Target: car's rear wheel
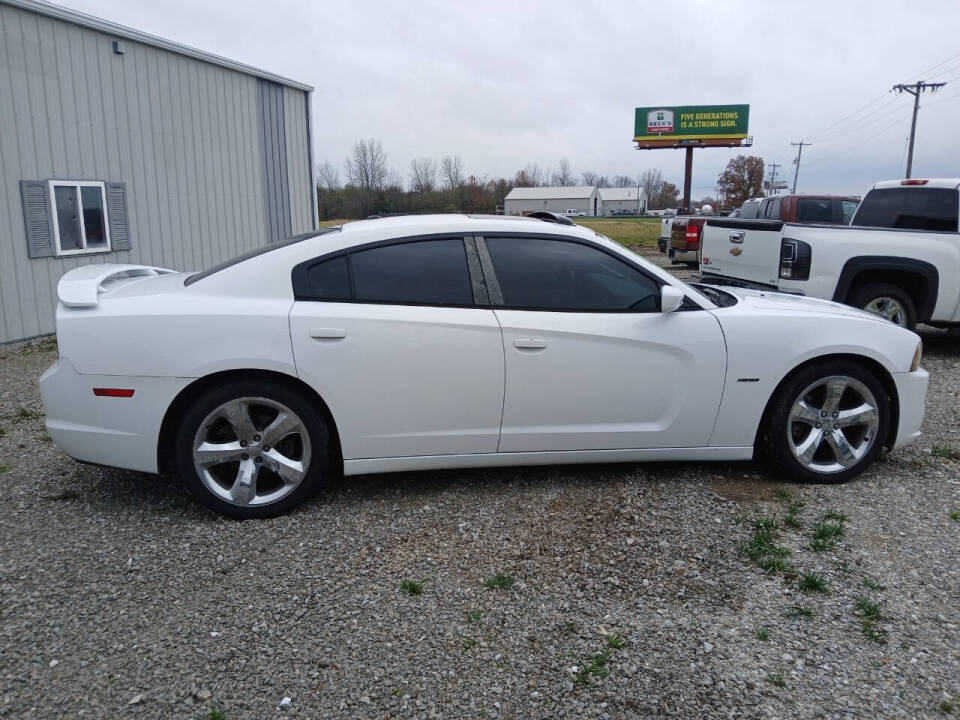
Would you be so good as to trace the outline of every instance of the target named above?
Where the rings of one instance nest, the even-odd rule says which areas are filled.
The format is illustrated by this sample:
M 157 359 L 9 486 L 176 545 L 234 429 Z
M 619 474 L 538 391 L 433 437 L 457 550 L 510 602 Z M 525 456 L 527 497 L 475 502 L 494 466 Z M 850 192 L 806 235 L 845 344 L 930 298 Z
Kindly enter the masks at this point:
M 888 283 L 870 283 L 857 288 L 854 292 L 849 303 L 853 306 L 884 318 L 898 325 L 912 330 L 916 327 L 917 318 L 915 305 L 910 295 L 902 289 Z
M 855 363 L 844 361 L 832 361 L 804 368 L 786 381 L 779 390 L 769 414 L 769 424 L 763 435 L 769 454 L 777 467 L 796 480 L 807 482 L 836 483 L 844 482 L 862 473 L 878 456 L 887 437 L 890 420 L 890 402 L 883 385 L 874 373 Z
M 285 513 L 308 498 L 317 487 L 327 460 L 328 432 L 324 418 L 309 401 L 282 382 L 243 380 L 212 388 L 199 396 L 182 418 L 177 432 L 175 454 L 178 473 L 198 502 L 217 512 L 238 519 L 272 517 Z

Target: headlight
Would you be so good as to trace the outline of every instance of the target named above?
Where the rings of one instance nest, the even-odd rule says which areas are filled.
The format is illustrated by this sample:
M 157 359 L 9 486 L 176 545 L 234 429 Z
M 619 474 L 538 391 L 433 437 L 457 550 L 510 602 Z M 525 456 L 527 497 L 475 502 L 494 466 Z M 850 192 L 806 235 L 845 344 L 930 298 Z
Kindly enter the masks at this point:
M 922 354 L 922 341 L 919 341 L 913 357 L 910 368 L 910 372 L 916 371 L 919 368 Z

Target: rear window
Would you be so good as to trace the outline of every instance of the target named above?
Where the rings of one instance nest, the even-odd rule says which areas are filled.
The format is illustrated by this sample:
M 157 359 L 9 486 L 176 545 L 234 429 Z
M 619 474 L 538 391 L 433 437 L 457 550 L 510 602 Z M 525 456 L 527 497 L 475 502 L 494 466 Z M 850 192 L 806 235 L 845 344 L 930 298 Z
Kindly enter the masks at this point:
M 857 201 L 847 200 L 841 200 L 841 220 L 844 225 L 850 225 L 855 214 L 859 204 Z
M 867 193 L 853 219 L 853 225 L 871 227 L 909 229 L 948 232 L 958 232 L 958 190 L 945 188 L 901 187 L 876 189 Z
M 275 250 L 321 235 L 340 230 L 338 227 L 317 230 L 293 236 L 284 240 L 253 249 L 226 261 L 217 264 L 203 271 L 191 275 L 185 280 L 184 285 L 190 285 L 232 266 Z
M 800 198 L 798 201 L 797 218 L 797 222 L 806 223 L 832 223 L 832 201 L 827 198 Z

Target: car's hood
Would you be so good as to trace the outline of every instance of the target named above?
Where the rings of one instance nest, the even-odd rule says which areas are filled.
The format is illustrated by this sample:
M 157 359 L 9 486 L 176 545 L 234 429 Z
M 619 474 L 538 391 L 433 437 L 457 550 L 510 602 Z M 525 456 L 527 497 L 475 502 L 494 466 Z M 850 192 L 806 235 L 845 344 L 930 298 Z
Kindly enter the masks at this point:
M 842 315 L 884 323 L 889 321 L 854 307 L 830 301 L 791 294 L 781 293 L 771 291 L 734 288 L 726 286 L 719 288 L 737 297 L 740 307 L 747 309 L 767 310 L 777 312 L 798 312 L 821 313 L 831 315 Z

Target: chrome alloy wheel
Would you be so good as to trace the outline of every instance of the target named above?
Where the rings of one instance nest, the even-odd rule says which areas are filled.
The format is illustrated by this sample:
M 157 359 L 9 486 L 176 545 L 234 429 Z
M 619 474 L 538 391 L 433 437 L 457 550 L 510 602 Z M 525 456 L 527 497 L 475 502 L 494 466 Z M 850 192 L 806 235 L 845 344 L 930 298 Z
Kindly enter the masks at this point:
M 307 475 L 311 457 L 310 439 L 306 425 L 296 413 L 281 403 L 262 397 L 242 397 L 222 404 L 210 413 L 199 426 L 193 441 L 193 459 L 196 472 L 208 490 L 225 501 L 240 506 L 258 506 L 278 501 L 295 490 Z
M 907 323 L 907 311 L 900 301 L 895 298 L 885 296 L 881 296 L 873 299 L 862 308 L 867 312 L 880 316 L 902 327 L 906 327 Z
M 865 384 L 849 376 L 835 375 L 819 379 L 801 392 L 791 407 L 786 428 L 788 444 L 794 456 L 800 464 L 811 471 L 823 474 L 838 473 L 855 466 L 870 450 L 876 440 L 880 421 L 877 400 Z

